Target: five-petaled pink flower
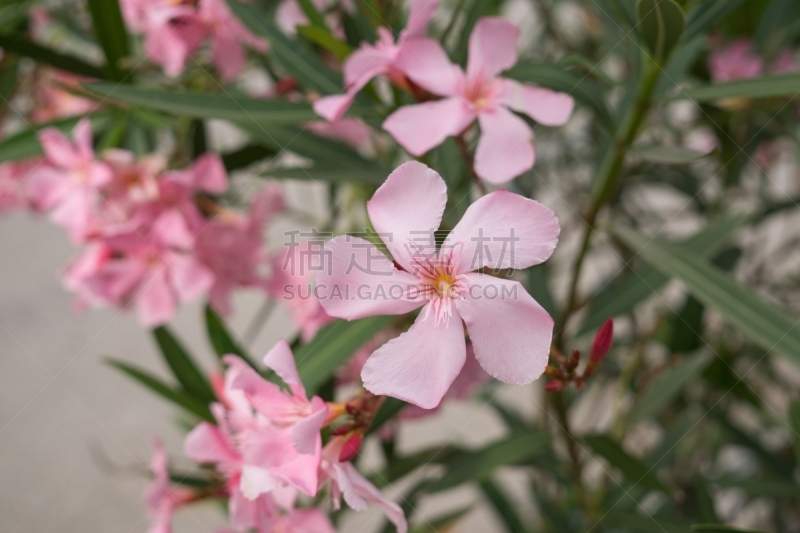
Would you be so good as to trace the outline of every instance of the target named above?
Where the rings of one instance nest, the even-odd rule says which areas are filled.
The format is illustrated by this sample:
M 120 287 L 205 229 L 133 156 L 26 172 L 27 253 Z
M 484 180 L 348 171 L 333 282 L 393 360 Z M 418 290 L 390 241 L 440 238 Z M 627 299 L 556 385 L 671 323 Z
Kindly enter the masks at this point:
M 411 155 L 420 156 L 443 142 L 447 137 L 460 135 L 477 119 L 482 129 L 475 155 L 475 170 L 480 177 L 492 183 L 505 183 L 531 168 L 535 161 L 532 129 L 510 110 L 526 114 L 539 123 L 549 126 L 563 125 L 569 118 L 575 105 L 572 97 L 567 94 L 524 84 L 497 76 L 517 62 L 517 44 L 519 31 L 515 25 L 501 18 L 483 18 L 476 25 L 469 41 L 469 56 L 466 72 L 449 61 L 446 53 L 436 40 L 419 39 L 406 43 L 394 63 L 411 80 L 428 91 L 444 98 L 399 108 L 382 125 Z
M 317 276 L 320 298 L 329 315 L 350 320 L 371 316 L 404 314 L 423 307 L 411 329 L 377 349 L 363 367 L 362 379 L 368 391 L 399 398 L 427 409 L 437 406 L 463 367 L 467 352 L 462 319 L 466 325 L 478 362 L 491 376 L 508 383 L 525 384 L 541 376 L 547 364 L 554 320 L 517 282 L 476 272 L 485 267 L 497 269 L 521 269 L 546 261 L 555 249 L 560 229 L 553 212 L 539 203 L 504 190 L 492 192 L 472 204 L 438 251 L 432 235 L 441 222 L 447 199 L 446 183 L 435 171 L 416 161 L 399 166 L 368 202 L 367 209 L 372 225 L 392 255 L 392 262 L 366 240 L 348 236 L 335 237 L 325 246 L 331 261 Z
M 385 75 L 400 85 L 404 84 L 403 70 L 397 66 L 398 57 L 403 50 L 416 40 L 424 38 L 428 24 L 433 17 L 437 7 L 437 0 L 412 0 L 407 27 L 401 32 L 396 44 L 390 29 L 385 27 L 378 28 L 378 41 L 374 44 L 364 43 L 348 58 L 344 65 L 345 94 L 322 97 L 314 103 L 314 110 L 321 116 L 330 121 L 338 121 L 349 107 L 357 94 L 376 76 Z

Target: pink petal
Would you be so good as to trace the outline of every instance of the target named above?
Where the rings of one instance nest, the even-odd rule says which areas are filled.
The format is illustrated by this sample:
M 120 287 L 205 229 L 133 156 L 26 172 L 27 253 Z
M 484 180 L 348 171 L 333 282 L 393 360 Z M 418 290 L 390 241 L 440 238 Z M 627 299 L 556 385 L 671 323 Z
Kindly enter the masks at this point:
M 337 121 L 342 118 L 354 99 L 358 91 L 356 90 L 351 90 L 343 94 L 321 97 L 313 103 L 313 108 L 316 113 L 327 120 L 333 122 Z
M 429 303 L 421 312 L 409 330 L 398 337 L 389 341 L 374 352 L 364 365 L 361 376 L 365 388 L 374 394 L 393 396 L 428 410 L 437 406 L 457 376 L 464 364 L 466 356 L 466 346 L 463 328 L 458 313 L 454 311 L 448 322 L 436 325 L 436 314 Z
M 140 286 L 136 301 L 137 314 L 141 323 L 147 327 L 156 327 L 169 321 L 174 315 L 176 311 L 176 302 L 168 283 L 165 268 L 156 266 L 145 278 Z
M 548 259 L 557 245 L 560 227 L 553 211 L 538 202 L 504 190 L 498 190 L 484 196 L 469 206 L 461 220 L 447 237 L 441 249 L 446 252 L 452 250 L 456 273 L 463 273 L 490 267 L 496 269 L 523 269 L 543 262 Z
M 52 163 L 61 168 L 70 169 L 77 168 L 81 166 L 83 162 L 70 141 L 59 131 L 54 128 L 48 128 L 43 130 L 39 134 L 39 139 L 47 159 Z
M 344 65 L 343 70 L 346 90 L 355 89 L 356 92 L 365 86 L 372 78 L 386 72 L 396 57 L 398 48 L 392 43 L 383 43 L 379 41 L 376 45 L 363 44 L 349 56 Z
M 321 446 L 321 438 L 320 431 L 326 420 L 328 412 L 327 404 L 320 398 L 315 396 L 312 400 L 312 405 L 313 413 L 295 423 L 292 429 L 292 443 L 297 451 L 302 454 L 314 454 Z
M 526 384 L 542 375 L 548 362 L 554 322 L 547 312 L 530 296 L 519 282 L 496 278 L 488 275 L 465 274 L 471 285 L 469 298 L 456 300 L 456 306 L 464 320 L 478 361 L 487 373 L 505 383 Z
M 201 422 L 187 435 L 184 444 L 184 453 L 193 460 L 199 463 L 236 463 L 241 460 L 239 454 L 231 448 L 226 437 L 218 427 L 207 422 Z
M 475 154 L 475 169 L 478 176 L 491 183 L 496 184 L 507 182 L 533 167 L 535 160 L 535 155 L 533 143 L 533 132 L 523 120 L 504 108 L 498 107 L 492 110 L 481 113 L 478 118 L 481 128 L 481 134 Z
M 271 369 L 288 385 L 292 388 L 294 395 L 306 399 L 306 394 L 305 389 L 297 371 L 295 360 L 290 347 L 284 339 L 280 339 L 276 344 L 265 356 L 263 360 L 264 364 Z
M 557 126 L 568 122 L 574 107 L 574 99 L 568 94 L 547 89 L 519 83 L 515 81 L 502 79 L 503 91 L 500 97 L 501 103 L 519 112 L 524 113 L 540 123 L 549 126 Z
M 518 56 L 517 51 L 517 46 L 519 35 L 519 29 L 509 21 L 498 17 L 488 17 L 478 20 L 470 36 L 467 72 L 468 79 L 473 80 L 478 79 L 487 80 L 493 78 L 498 74 L 516 64 Z
M 88 161 L 92 160 L 94 156 L 93 143 L 93 135 L 92 126 L 90 120 L 85 118 L 77 123 L 72 132 L 72 137 L 74 141 L 75 148 L 83 161 Z
M 214 283 L 214 274 L 206 267 L 190 255 L 174 253 L 168 254 L 169 272 L 169 276 L 176 293 L 182 302 L 188 302 L 201 298 L 206 295 Z
M 284 393 L 277 384 L 267 381 L 248 365 L 238 358 L 230 357 L 225 361 L 235 369 L 234 376 L 229 385 L 235 390 L 242 390 L 253 408 L 271 420 L 277 420 L 285 418 L 288 413 L 293 413 L 297 407 L 296 401 L 290 396 Z
M 245 51 L 237 40 L 235 35 L 228 34 L 224 27 L 214 33 L 213 42 L 212 62 L 217 70 L 218 70 L 223 81 L 229 82 L 235 79 L 238 74 L 242 71 L 246 64 L 246 60 Z
M 413 275 L 399 270 L 370 242 L 360 238 L 348 236 L 339 236 L 328 242 L 325 249 L 329 256 L 324 269 L 319 272 L 317 278 L 317 289 L 321 305 L 330 316 L 351 320 L 378 315 L 395 315 L 408 313 L 424 304 L 416 290 L 417 280 Z
M 448 137 L 457 135 L 464 131 L 475 119 L 475 115 L 463 102 L 461 98 L 454 97 L 399 108 L 384 121 L 383 128 L 391 134 L 400 145 L 413 155 L 420 156 L 439 145 Z
M 413 272 L 420 259 L 435 255 L 436 250 L 432 235 L 439 228 L 447 200 L 447 188 L 445 182 L 437 172 L 417 161 L 411 161 L 403 164 L 395 169 L 367 203 L 367 211 L 374 228 L 386 245 L 393 257 L 406 271 Z
M 402 72 L 418 85 L 432 93 L 443 96 L 452 96 L 456 94 L 458 84 L 464 79 L 463 73 L 459 67 L 451 63 L 445 51 L 437 41 L 430 39 L 414 39 L 402 43 L 394 67 Z
M 384 512 L 389 520 L 396 526 L 398 533 L 406 533 L 408 528 L 406 519 L 402 510 L 397 504 L 384 498 L 374 485 L 373 485 L 358 472 L 352 464 L 348 463 L 343 463 L 339 465 L 342 473 L 339 477 L 340 480 L 344 478 L 346 482 L 342 488 L 344 499 L 353 509 L 358 510 L 357 506 L 362 502 L 366 502 L 374 504 Z
M 204 154 L 197 159 L 193 165 L 193 170 L 195 177 L 195 183 L 198 188 L 210 193 L 219 194 L 224 193 L 228 187 L 227 173 L 220 157 L 216 154 Z
M 336 533 L 335 529 L 331 523 L 326 513 L 321 508 L 309 508 L 307 509 L 295 509 L 286 519 L 289 524 L 289 531 L 292 533 Z
M 170 209 L 159 215 L 157 219 L 153 222 L 152 233 L 159 243 L 179 248 L 187 248 L 191 247 L 194 241 L 194 237 L 190 231 L 185 218 L 178 209 Z
M 401 41 L 409 39 L 425 37 L 427 30 L 427 26 L 434 16 L 438 7 L 438 0 L 411 0 L 410 10 L 407 25 L 401 33 L 399 38 Z

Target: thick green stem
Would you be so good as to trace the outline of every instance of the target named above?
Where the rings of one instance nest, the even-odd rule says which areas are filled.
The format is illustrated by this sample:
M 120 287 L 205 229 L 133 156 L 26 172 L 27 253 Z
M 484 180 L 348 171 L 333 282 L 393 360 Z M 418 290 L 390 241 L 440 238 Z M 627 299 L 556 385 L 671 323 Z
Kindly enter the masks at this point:
M 562 350 L 564 331 L 570 317 L 578 308 L 578 284 L 585 258 L 588 252 L 595 229 L 597 216 L 602 208 L 608 201 L 622 173 L 625 158 L 637 135 L 650 108 L 652 95 L 661 71 L 660 66 L 646 55 L 643 76 L 636 99 L 620 130 L 620 134 L 615 137 L 600 166 L 591 191 L 592 201 L 589 209 L 584 218 L 586 226 L 581 245 L 573 270 L 565 309 L 561 316 L 558 329 L 554 343 L 558 349 Z

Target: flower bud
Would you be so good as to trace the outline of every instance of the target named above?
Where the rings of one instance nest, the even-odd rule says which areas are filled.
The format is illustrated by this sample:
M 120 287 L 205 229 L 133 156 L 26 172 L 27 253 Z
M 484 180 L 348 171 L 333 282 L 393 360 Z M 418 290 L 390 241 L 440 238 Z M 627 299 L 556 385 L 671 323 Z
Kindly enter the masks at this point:
M 344 462 L 349 461 L 357 455 L 363 442 L 363 434 L 359 432 L 356 432 L 345 438 L 346 439 L 339 454 L 339 461 Z
M 597 364 L 601 362 L 605 358 L 611 347 L 613 342 L 613 319 L 609 318 L 598 331 L 593 341 L 589 357 L 590 362 Z
M 560 391 L 565 387 L 566 383 L 560 380 L 554 380 L 549 382 L 545 385 L 544 390 L 548 392 L 556 392 Z

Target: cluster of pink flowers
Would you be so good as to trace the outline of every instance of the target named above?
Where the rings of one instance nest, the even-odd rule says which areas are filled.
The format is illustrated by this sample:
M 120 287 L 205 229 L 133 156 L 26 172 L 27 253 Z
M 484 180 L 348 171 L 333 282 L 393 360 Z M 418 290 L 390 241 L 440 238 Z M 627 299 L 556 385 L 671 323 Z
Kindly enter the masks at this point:
M 302 495 L 313 498 L 327 486 L 333 508 L 338 510 L 342 497 L 353 510 L 362 511 L 370 503 L 379 507 L 396 526 L 399 533 L 407 532 L 407 523 L 400 507 L 383 496 L 350 462 L 358 453 L 365 428 L 358 423 L 359 412 L 371 413 L 379 405 L 370 397 L 357 398 L 345 408 L 340 404 L 329 405 L 317 396 L 309 398 L 298 374 L 291 349 L 283 339 L 264 357 L 264 364 L 282 380 L 287 389 L 265 379 L 244 361 L 234 356 L 227 356 L 224 382 L 217 392 L 218 400 L 211 408 L 217 423 L 202 422 L 189 433 L 184 445 L 186 455 L 201 464 L 212 465 L 224 480 L 224 490 L 204 496 L 222 496 L 228 499 L 230 530 L 237 532 L 254 530 L 259 533 L 326 533 L 335 531 L 321 507 L 297 508 L 298 497 Z M 169 531 L 171 516 L 174 510 L 205 495 L 170 485 L 161 448 L 156 448 L 153 468 L 156 479 L 148 490 L 148 502 L 154 522 L 152 531 Z M 321 428 L 333 425 L 332 438 L 322 447 Z
M 199 157 L 189 169 L 166 170 L 166 159 L 157 155 L 136 158 L 132 153 L 116 149 L 108 150 L 98 157 L 93 151 L 91 123 L 84 119 L 75 128 L 71 140 L 55 129 L 44 129 L 39 136 L 46 155 L 42 161 L 2 166 L 3 205 L 25 202 L 37 210 L 49 213 L 50 219 L 67 230 L 72 241 L 85 247 L 82 253 L 69 264 L 63 275 L 66 287 L 78 294 L 79 307 L 94 305 L 135 308 L 142 324 L 151 327 L 165 323 L 175 314 L 178 303 L 206 298 L 223 314 L 229 311 L 229 295 L 236 287 L 263 286 L 267 283 L 262 270 L 266 259 L 262 241 L 263 228 L 270 215 L 283 207 L 282 198 L 276 186 L 270 184 L 254 198 L 248 212 L 243 213 L 221 207 L 213 198 L 229 188 L 226 173 L 219 156 L 208 154 Z
M 564 124 L 573 113 L 574 99 L 567 94 L 532 86 L 503 78 L 499 74 L 515 65 L 518 59 L 517 46 L 519 31 L 515 25 L 501 18 L 483 18 L 477 22 L 469 40 L 469 58 L 466 71 L 451 63 L 439 42 L 426 37 L 426 26 L 435 13 L 436 3 L 430 0 L 412 0 L 408 25 L 395 41 L 389 28 L 379 28 L 379 41 L 374 44 L 365 43 L 348 58 L 344 65 L 345 94 L 323 97 L 315 102 L 314 108 L 318 114 L 331 121 L 340 120 L 358 93 L 375 77 L 384 76 L 397 86 L 409 90 L 420 103 L 400 108 L 387 118 L 382 126 L 412 155 L 421 156 L 439 145 L 447 138 L 463 135 L 477 119 L 481 129 L 475 157 L 475 171 L 482 179 L 495 184 L 508 182 L 533 167 L 535 160 L 533 131 L 523 119 L 514 114 L 511 110 L 526 114 L 540 124 L 555 126 Z
M 261 51 L 266 51 L 266 42 L 252 34 L 232 13 L 224 0 L 121 0 L 120 4 L 126 23 L 132 31 L 144 34 L 144 44 L 145 52 L 150 60 L 161 67 L 167 76 L 176 76 L 183 72 L 187 61 L 201 46 L 206 40 L 210 40 L 212 63 L 224 81 L 231 81 L 242 71 L 246 64 L 245 46 Z
M 709 69 L 712 79 L 719 82 L 726 82 L 741 79 L 755 78 L 766 73 L 777 74 L 795 72 L 800 70 L 796 57 L 796 52 L 790 48 L 783 48 L 776 58 L 770 62 L 756 51 L 752 41 L 745 39 L 738 39 L 724 45 L 716 47 L 709 56 Z

